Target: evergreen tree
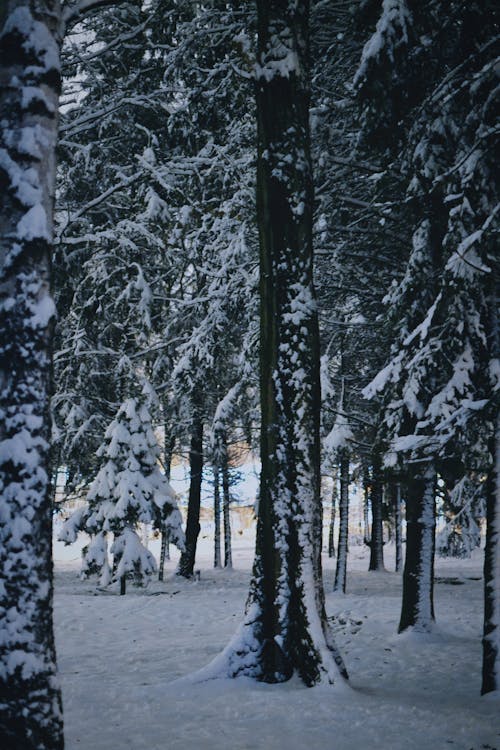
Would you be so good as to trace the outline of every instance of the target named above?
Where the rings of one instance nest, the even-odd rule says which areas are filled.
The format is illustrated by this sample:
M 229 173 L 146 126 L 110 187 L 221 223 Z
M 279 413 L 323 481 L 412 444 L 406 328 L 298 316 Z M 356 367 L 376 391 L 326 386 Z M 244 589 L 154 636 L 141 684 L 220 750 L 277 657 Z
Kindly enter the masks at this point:
M 339 495 L 339 533 L 337 549 L 337 562 L 334 586 L 335 591 L 339 590 L 345 593 L 346 585 L 349 521 L 349 495 L 350 473 L 350 458 L 353 435 L 346 412 L 344 410 L 344 382 L 343 384 L 336 418 L 333 428 L 324 440 L 324 452 L 328 455 L 336 455 L 338 468 L 340 490 Z
M 258 187 L 257 200 L 261 257 L 261 458 L 262 464 L 255 562 L 243 628 L 209 670 L 212 674 L 246 675 L 267 682 L 282 682 L 296 673 L 306 685 L 335 680 L 346 671 L 330 634 L 325 612 L 321 568 L 321 525 L 319 441 L 319 417 L 320 397 L 317 315 L 312 280 L 312 219 L 313 197 L 309 139 L 309 91 L 308 2 L 290 4 L 284 0 L 258 1 L 257 113 L 258 117 Z
M 115 536 L 110 551 L 114 555 L 113 570 L 113 580 L 120 582 L 121 593 L 125 593 L 126 579 L 131 577 L 140 584 L 149 579 L 156 570 L 156 563 L 153 556 L 142 544 L 137 533 L 138 523 L 151 524 L 159 531 L 168 530 L 170 540 L 182 550 L 184 546 L 184 535 L 174 493 L 158 465 L 160 450 L 152 429 L 150 416 L 146 405 L 130 397 L 124 402 L 106 432 L 105 443 L 98 451 L 101 466 L 87 494 L 87 507 L 76 511 L 76 516 L 71 516 L 63 527 L 60 538 L 69 543 L 74 542 L 76 532 L 80 530 L 88 532 L 93 538 L 90 545 L 86 548 L 82 573 L 87 574 L 100 572 L 102 585 L 109 583 L 109 565 L 107 559 L 107 537 L 110 532 Z
M 407 504 L 411 519 L 407 552 L 416 551 L 422 563 L 430 558 L 433 541 L 433 499 L 436 469 L 455 482 L 472 471 L 488 472 L 490 492 L 498 479 L 494 464 L 498 399 L 496 327 L 495 317 L 498 306 L 498 260 L 493 249 L 493 228 L 499 188 L 494 169 L 497 157 L 494 132 L 493 74 L 498 36 L 498 12 L 491 3 L 408 3 L 386 0 L 374 35 L 366 46 L 357 78 L 369 132 L 387 144 L 389 131 L 407 183 L 415 237 L 409 267 L 419 271 L 402 290 L 413 287 L 413 307 L 392 296 L 399 312 L 399 344 L 394 347 L 392 362 L 380 375 L 372 390 L 383 393 L 387 441 L 394 455 L 403 455 L 417 482 L 408 487 Z M 498 608 L 492 583 L 496 574 L 491 564 L 496 533 L 487 534 L 483 692 L 494 689 L 498 631 L 490 616 Z M 489 502 L 490 522 L 495 528 L 496 500 Z M 407 580 L 408 590 L 419 573 L 418 565 Z M 424 588 L 432 592 L 431 573 L 427 570 Z M 416 624 L 403 610 L 402 625 Z

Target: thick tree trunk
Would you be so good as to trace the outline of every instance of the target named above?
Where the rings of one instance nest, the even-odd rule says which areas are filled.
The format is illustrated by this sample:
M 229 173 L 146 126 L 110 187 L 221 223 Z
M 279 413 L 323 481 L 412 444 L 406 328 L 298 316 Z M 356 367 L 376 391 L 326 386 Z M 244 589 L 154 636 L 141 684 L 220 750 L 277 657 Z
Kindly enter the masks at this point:
M 403 567 L 402 556 L 402 520 L 401 497 L 401 486 L 400 482 L 395 482 L 391 487 L 394 510 L 395 540 L 395 568 L 396 572 L 401 572 Z
M 232 568 L 231 529 L 230 520 L 230 487 L 228 461 L 226 436 L 224 435 L 222 458 L 222 477 L 223 499 L 224 542 L 224 567 L 228 568 Z
M 434 574 L 435 530 L 435 504 L 436 472 L 432 464 L 417 467 L 410 464 L 406 487 L 406 553 L 403 577 L 403 593 L 401 617 L 399 627 L 399 633 L 411 627 L 423 632 L 430 632 L 434 618 L 433 592 Z
M 336 679 L 346 671 L 332 640 L 325 612 L 321 565 L 322 519 L 321 514 L 319 420 L 320 400 L 318 326 L 312 278 L 312 221 L 313 199 L 309 136 L 308 3 L 304 0 L 292 3 L 287 0 L 258 0 L 258 46 L 257 77 L 258 157 L 257 196 L 261 266 L 260 279 L 261 315 L 261 455 L 262 465 L 255 559 L 245 623 L 226 649 L 207 670 L 207 676 L 244 675 L 266 682 L 283 682 L 295 674 L 307 685 Z
M 53 208 L 58 100 L 60 84 L 58 27 L 60 12 L 58 0 L 2 0 L 0 14 L 0 464 L 1 511 L 0 526 L 0 746 L 4 750 L 60 750 L 63 746 L 61 697 L 55 674 L 56 666 L 52 616 L 52 518 L 49 455 L 50 426 L 51 356 L 54 308 L 50 293 L 50 269 L 53 234 Z
M 333 481 L 331 501 L 331 515 L 329 527 L 328 548 L 328 556 L 332 559 L 335 555 L 334 534 L 336 515 L 337 489 L 337 477 L 333 477 Z
M 221 568 L 221 517 L 220 494 L 220 487 L 219 470 L 218 466 L 214 466 L 213 472 L 214 474 L 214 568 Z
M 383 536 L 383 518 L 382 514 L 383 496 L 383 479 L 380 453 L 375 452 L 372 459 L 372 484 L 371 497 L 372 519 L 372 530 L 370 544 L 370 554 L 369 571 L 384 571 Z
M 201 490 L 203 463 L 203 423 L 199 415 L 196 415 L 193 421 L 189 456 L 190 470 L 190 483 L 185 540 L 185 550 L 181 555 L 178 567 L 177 574 L 189 578 L 193 576 L 197 544 L 200 528 L 200 516 Z
M 164 528 L 161 533 L 161 544 L 160 559 L 158 573 L 158 581 L 164 581 L 164 568 L 166 560 L 170 560 L 169 545 L 169 530 Z M 172 459 L 175 446 L 175 438 L 173 437 L 167 438 L 168 430 L 168 426 L 165 424 L 165 446 L 164 465 L 165 475 L 168 481 L 170 481 Z
M 334 587 L 334 591 L 341 591 L 345 594 L 346 588 L 346 579 L 348 544 L 348 539 L 349 491 L 349 454 L 344 448 L 340 453 L 340 498 L 339 507 L 340 521 L 336 571 Z

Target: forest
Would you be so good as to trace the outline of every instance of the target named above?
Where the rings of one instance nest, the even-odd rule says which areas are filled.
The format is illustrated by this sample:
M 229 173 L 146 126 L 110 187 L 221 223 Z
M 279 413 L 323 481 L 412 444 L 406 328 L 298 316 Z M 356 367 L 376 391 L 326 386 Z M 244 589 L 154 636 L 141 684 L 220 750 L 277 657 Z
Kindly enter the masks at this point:
M 498 212 L 499 8 L 488 0 L 0 0 L 0 750 L 63 750 L 63 705 L 71 707 L 66 747 L 100 750 L 179 748 L 355 748 L 496 750 L 500 686 L 500 370 Z M 426 691 L 425 658 L 436 669 L 435 700 L 443 699 L 442 726 L 418 740 L 433 711 L 419 702 Z M 237 491 L 251 462 L 259 468 L 248 528 L 239 522 Z M 164 709 L 179 726 L 201 717 L 194 734 L 165 733 Z M 463 705 L 472 710 L 462 734 L 451 724 Z M 392 680 L 391 712 L 376 690 Z M 260 726 L 240 722 L 243 703 Z M 64 543 L 78 564 L 65 568 Z M 335 716 L 346 718 L 335 744 Z M 103 707 L 108 699 L 121 707 L 115 716 Z M 183 466 L 185 493 L 173 481 Z

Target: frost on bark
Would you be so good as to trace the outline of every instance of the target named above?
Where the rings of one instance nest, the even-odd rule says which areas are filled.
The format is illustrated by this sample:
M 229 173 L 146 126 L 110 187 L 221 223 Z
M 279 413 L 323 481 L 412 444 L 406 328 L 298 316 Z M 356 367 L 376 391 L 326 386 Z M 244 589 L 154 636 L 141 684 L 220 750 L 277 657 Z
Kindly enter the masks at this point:
M 434 618 L 433 589 L 434 573 L 435 531 L 435 503 L 436 473 L 432 464 L 418 468 L 409 463 L 406 490 L 406 554 L 403 575 L 403 592 L 401 617 L 399 627 L 399 633 L 409 628 L 424 632 L 430 632 Z
M 53 233 L 52 226 L 58 98 L 60 83 L 58 30 L 59 6 L 56 0 L 3 0 L 0 12 L 0 309 L 0 745 L 3 750 L 59 750 L 63 747 L 61 698 L 57 682 L 52 617 L 51 503 L 49 483 L 49 400 L 51 384 L 51 348 L 54 308 L 50 292 L 50 263 Z
M 312 277 L 312 219 L 313 197 L 309 139 L 308 25 L 308 3 L 283 0 L 259 0 L 258 5 L 259 46 L 256 76 L 258 131 L 258 186 L 257 200 L 261 262 L 261 456 L 262 466 L 255 562 L 244 624 L 225 650 L 206 670 L 206 677 L 242 675 L 270 683 L 286 681 L 295 674 L 307 685 L 336 680 L 347 673 L 331 636 L 325 612 L 321 565 L 321 535 L 319 414 L 320 406 L 318 327 Z

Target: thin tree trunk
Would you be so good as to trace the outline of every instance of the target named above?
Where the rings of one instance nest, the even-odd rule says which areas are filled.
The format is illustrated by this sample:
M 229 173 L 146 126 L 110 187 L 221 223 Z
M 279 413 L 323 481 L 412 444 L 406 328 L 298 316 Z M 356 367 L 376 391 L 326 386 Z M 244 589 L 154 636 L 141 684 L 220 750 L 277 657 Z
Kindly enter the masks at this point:
M 363 527 L 364 525 L 363 534 L 364 545 L 370 545 L 371 532 L 369 524 L 369 511 L 370 501 L 371 483 L 368 466 L 364 463 L 363 468 Z
M 328 555 L 331 559 L 335 556 L 334 533 L 336 514 L 337 488 L 337 477 L 333 477 L 333 481 L 331 501 L 331 515 L 329 528 L 328 549 Z
M 164 569 L 166 560 L 170 560 L 169 547 L 169 530 L 164 528 L 161 530 L 161 546 L 159 567 L 158 574 L 158 581 L 164 581 Z M 171 437 L 165 440 L 164 461 L 164 469 L 167 480 L 170 481 L 172 459 L 175 446 L 175 437 Z M 165 437 L 167 434 L 167 425 L 165 425 Z
M 395 568 L 396 572 L 401 572 L 403 567 L 402 552 L 402 520 L 401 497 L 401 485 L 399 481 L 391 485 L 393 496 L 394 513 L 395 535 L 395 545 L 396 549 L 395 562 Z
M 218 466 L 214 466 L 213 472 L 214 474 L 214 568 L 221 568 L 221 517 L 220 494 L 220 487 L 219 470 Z
M 340 498 L 339 507 L 340 521 L 336 573 L 334 587 L 334 591 L 341 590 L 344 594 L 346 590 L 346 579 L 348 544 L 348 539 L 349 491 L 349 454 L 344 448 L 340 453 L 339 459 L 340 463 Z
M 0 528 L 0 630 L 1 636 L 0 703 L 0 747 L 4 750 L 61 750 L 63 746 L 62 705 L 56 674 L 56 659 L 53 634 L 52 529 L 49 444 L 50 436 L 51 352 L 55 309 L 50 293 L 50 270 L 53 235 L 53 209 L 58 100 L 60 81 L 58 28 L 61 13 L 57 0 L 2 0 L 0 14 L 0 434 L 0 485 L 2 489 Z
M 312 225 L 313 195 L 309 135 L 308 1 L 290 3 L 286 0 L 258 0 L 258 60 L 256 80 L 258 136 L 257 206 L 260 246 L 261 350 L 261 454 L 262 466 L 255 560 L 245 620 L 238 634 L 211 667 L 211 675 L 244 675 L 266 682 L 283 682 L 296 673 L 305 684 L 336 680 L 341 672 L 346 677 L 345 668 L 333 642 L 325 613 L 321 566 L 322 526 L 320 494 L 320 464 L 319 423 L 320 401 L 318 324 L 312 277 Z
M 484 618 L 483 641 L 482 684 L 481 694 L 500 690 L 500 415 L 497 411 L 494 423 L 494 431 L 490 443 L 490 450 L 493 460 L 493 465 L 488 473 L 486 484 L 487 528 L 484 567 Z M 500 357 L 500 334 L 498 318 L 499 299 L 498 274 L 493 282 L 493 289 L 491 311 L 492 316 L 490 342 L 490 354 L 492 361 Z
M 401 617 L 399 627 L 399 633 L 411 627 L 424 632 L 430 631 L 434 617 L 433 591 L 434 577 L 435 529 L 435 504 L 436 472 L 432 463 L 426 466 L 417 468 L 410 464 L 406 487 L 406 518 L 407 522 L 405 563 L 403 575 L 403 593 Z
M 122 575 L 120 578 L 120 595 L 125 595 L 126 593 L 126 575 Z
M 383 480 L 380 454 L 375 452 L 372 459 L 372 487 L 371 496 L 372 518 L 372 531 L 370 545 L 370 556 L 369 571 L 384 571 L 383 536 L 383 523 L 382 514 L 383 492 Z
M 189 578 L 193 576 L 197 542 L 200 530 L 200 522 L 201 488 L 203 464 L 203 422 L 197 414 L 193 421 L 189 456 L 190 470 L 190 483 L 185 540 L 185 550 L 181 555 L 178 567 L 177 574 Z
M 230 519 L 230 491 L 229 474 L 227 448 L 227 443 L 225 434 L 223 435 L 222 468 L 223 505 L 224 535 L 224 567 L 232 568 L 231 530 Z

